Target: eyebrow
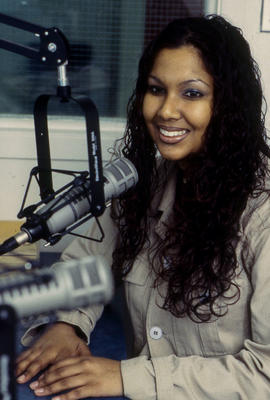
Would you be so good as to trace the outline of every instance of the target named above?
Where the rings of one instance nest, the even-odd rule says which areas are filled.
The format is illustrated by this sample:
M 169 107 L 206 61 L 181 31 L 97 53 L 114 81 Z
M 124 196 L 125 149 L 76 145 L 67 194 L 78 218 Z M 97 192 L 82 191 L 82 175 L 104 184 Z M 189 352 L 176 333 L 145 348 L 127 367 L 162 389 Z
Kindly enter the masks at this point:
M 210 87 L 210 85 L 208 83 L 201 79 L 197 78 L 198 79 L 191 79 L 184 81 L 180 83 L 179 82 L 179 86 L 183 84 L 197 83 L 198 82 L 205 84 L 206 86 Z M 161 84 L 163 84 L 163 82 L 158 78 L 153 75 L 150 74 L 149 77 L 153 79 Z

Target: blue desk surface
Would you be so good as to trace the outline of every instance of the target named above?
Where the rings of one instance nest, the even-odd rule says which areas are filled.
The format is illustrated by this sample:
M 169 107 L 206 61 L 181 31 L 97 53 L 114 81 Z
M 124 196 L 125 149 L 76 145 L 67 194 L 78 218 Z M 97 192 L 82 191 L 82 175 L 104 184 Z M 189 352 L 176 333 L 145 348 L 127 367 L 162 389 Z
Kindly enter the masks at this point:
M 122 326 L 119 318 L 110 307 L 106 307 L 102 318 L 99 320 L 95 329 L 91 336 L 91 351 L 93 355 L 121 360 L 126 358 L 125 343 Z M 52 397 L 45 396 L 43 397 L 36 397 L 30 389 L 27 383 L 23 385 L 17 385 L 17 400 L 31 400 L 35 399 L 48 400 Z M 24 349 L 21 345 L 18 338 L 17 349 L 19 353 Z M 124 400 L 124 397 L 115 397 L 111 398 L 106 397 L 107 400 Z M 21 337 L 23 331 L 19 328 L 18 337 Z M 102 398 L 93 398 L 92 396 L 91 400 L 97 400 Z

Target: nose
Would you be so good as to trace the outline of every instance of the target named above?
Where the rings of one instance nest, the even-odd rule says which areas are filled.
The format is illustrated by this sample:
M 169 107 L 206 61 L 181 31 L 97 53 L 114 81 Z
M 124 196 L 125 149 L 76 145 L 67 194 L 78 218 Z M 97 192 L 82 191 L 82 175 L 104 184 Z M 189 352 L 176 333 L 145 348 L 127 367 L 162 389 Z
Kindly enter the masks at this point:
M 166 96 L 163 100 L 158 111 L 158 113 L 159 117 L 165 120 L 177 120 L 181 118 L 181 105 L 180 107 L 179 101 L 176 100 L 174 96 Z

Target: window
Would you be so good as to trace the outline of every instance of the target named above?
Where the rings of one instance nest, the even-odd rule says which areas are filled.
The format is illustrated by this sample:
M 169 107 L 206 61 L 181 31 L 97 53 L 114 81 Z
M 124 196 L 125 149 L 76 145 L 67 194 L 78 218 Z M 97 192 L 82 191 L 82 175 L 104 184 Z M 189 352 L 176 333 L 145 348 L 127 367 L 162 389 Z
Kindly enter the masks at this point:
M 67 70 L 73 94 L 79 93 L 89 96 L 95 102 L 101 117 L 125 117 L 126 105 L 135 83 L 137 72 L 137 64 L 143 47 L 167 22 L 176 17 L 201 14 L 203 10 L 203 0 L 197 0 L 81 0 L 63 0 L 54 2 L 41 0 L 2 0 L 0 12 L 47 28 L 58 27 L 68 39 L 71 51 L 69 65 Z M 55 94 L 57 83 L 57 71 L 31 59 L 0 49 L 2 61 L 0 65 L 1 86 L 0 105 L 0 114 L 32 114 L 33 103 L 40 94 Z M 33 47 L 38 46 L 40 40 L 31 33 L 0 24 L 0 38 L 10 40 Z M 53 114 L 61 114 L 61 104 L 54 100 L 49 111 Z M 77 115 L 80 111 L 73 105 L 65 106 L 64 114 Z

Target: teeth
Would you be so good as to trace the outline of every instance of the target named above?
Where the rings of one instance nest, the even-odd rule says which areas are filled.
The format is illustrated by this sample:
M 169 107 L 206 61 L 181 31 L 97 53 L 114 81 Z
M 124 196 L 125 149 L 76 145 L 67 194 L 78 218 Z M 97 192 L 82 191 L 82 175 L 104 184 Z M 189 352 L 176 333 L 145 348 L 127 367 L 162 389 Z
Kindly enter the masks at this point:
M 168 131 L 162 128 L 160 128 L 160 133 L 165 136 L 170 137 L 180 136 L 186 134 L 188 131 L 186 129 L 175 131 Z

